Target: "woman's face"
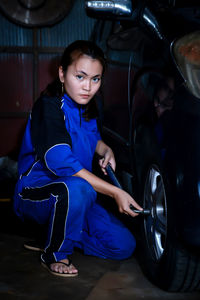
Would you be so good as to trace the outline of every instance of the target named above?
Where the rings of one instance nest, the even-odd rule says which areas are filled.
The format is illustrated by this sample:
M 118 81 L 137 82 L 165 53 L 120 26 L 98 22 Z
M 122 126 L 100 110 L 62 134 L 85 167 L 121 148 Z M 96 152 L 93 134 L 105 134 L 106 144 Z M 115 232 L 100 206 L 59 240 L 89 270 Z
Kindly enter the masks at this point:
M 63 84 L 66 92 L 76 103 L 85 105 L 91 100 L 96 93 L 100 87 L 103 68 L 101 64 L 98 59 L 93 59 L 86 55 L 82 55 L 77 57 L 67 69 L 66 73 L 63 72 L 62 67 L 59 68 L 59 76 L 60 80 Z

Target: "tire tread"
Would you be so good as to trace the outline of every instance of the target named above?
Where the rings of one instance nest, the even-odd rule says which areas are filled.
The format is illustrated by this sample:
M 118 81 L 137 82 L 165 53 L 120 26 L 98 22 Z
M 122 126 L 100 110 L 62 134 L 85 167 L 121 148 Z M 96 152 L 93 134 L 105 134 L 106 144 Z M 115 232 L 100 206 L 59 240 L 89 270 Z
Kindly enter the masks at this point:
M 188 292 L 196 290 L 200 288 L 200 261 L 199 257 L 193 255 L 188 253 L 186 250 L 182 250 L 176 249 L 176 264 L 174 270 L 174 275 L 170 286 L 168 290 L 174 292 Z

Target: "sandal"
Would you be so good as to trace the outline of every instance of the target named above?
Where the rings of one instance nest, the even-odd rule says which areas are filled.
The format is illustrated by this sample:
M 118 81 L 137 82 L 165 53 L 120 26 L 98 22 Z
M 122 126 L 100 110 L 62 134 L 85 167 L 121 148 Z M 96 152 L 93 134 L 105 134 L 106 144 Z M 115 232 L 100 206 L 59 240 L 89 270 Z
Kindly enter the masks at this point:
M 42 252 L 44 251 L 44 247 L 41 246 L 38 242 L 34 240 L 30 240 L 30 241 L 25 242 L 23 246 L 25 247 L 23 248 L 34 251 Z
M 45 268 L 52 274 L 56 276 L 65 277 L 74 277 L 78 275 L 78 271 L 77 273 L 60 273 L 52 270 L 50 266 L 53 263 L 47 264 L 45 262 L 41 262 L 41 265 Z M 72 262 L 69 258 L 68 260 L 70 261 L 67 263 L 60 261 L 54 263 L 59 263 L 64 265 L 68 267 L 72 264 Z

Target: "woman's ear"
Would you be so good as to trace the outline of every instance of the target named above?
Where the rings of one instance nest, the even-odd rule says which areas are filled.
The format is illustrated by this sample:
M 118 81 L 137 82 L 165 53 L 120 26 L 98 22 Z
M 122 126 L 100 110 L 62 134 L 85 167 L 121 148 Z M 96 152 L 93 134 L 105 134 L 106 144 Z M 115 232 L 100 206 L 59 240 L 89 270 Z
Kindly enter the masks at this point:
M 63 82 L 64 84 L 64 74 L 62 66 L 60 66 L 59 69 L 59 78 L 62 84 Z

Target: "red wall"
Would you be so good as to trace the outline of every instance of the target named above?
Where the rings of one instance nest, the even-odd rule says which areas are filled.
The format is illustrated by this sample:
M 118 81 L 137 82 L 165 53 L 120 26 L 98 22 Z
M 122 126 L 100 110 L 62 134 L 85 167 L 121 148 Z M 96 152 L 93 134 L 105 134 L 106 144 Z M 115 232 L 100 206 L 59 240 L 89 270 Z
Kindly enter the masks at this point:
M 1 116 L 0 121 L 0 157 L 9 155 L 17 157 L 28 116 L 34 103 L 33 98 L 33 58 L 32 54 L 7 54 L 0 57 L 1 71 L 1 89 L 0 112 Z M 54 79 L 57 75 L 59 57 L 56 55 L 52 55 L 40 54 L 38 64 L 36 75 L 38 90 L 36 93 L 36 97 L 38 97 L 41 91 L 45 88 L 48 83 Z

